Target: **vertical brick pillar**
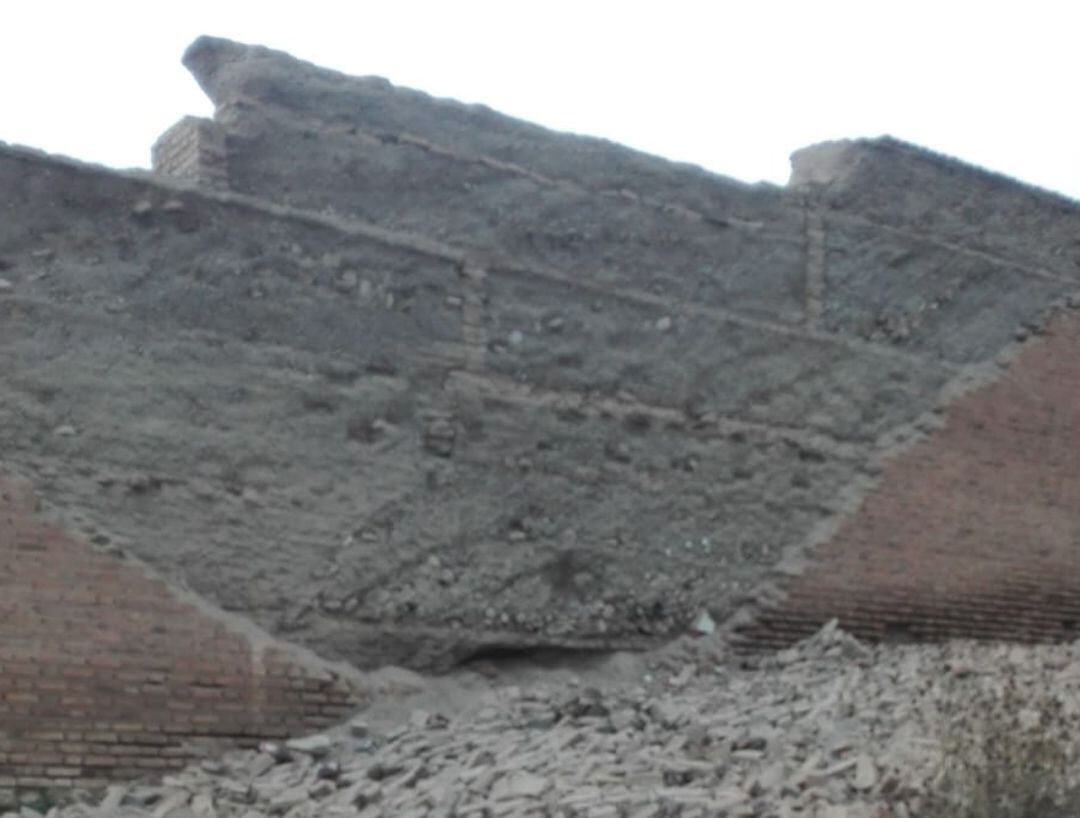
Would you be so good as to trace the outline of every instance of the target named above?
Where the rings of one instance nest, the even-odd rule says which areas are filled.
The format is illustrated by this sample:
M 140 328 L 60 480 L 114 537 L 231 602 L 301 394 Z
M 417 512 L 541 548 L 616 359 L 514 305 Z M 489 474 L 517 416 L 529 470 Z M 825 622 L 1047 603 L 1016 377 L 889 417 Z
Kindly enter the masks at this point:
M 226 138 L 223 130 L 212 120 L 186 116 L 168 130 L 157 140 L 152 149 L 152 166 L 154 171 L 159 174 L 185 180 L 203 186 L 219 189 L 229 188 L 228 178 Z

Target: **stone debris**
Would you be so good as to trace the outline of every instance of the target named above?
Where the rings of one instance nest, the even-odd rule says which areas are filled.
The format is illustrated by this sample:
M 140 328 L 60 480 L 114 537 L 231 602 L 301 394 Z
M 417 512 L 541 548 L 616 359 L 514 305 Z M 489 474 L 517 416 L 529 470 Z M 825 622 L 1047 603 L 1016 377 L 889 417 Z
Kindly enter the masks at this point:
M 914 814 L 942 762 L 941 727 L 978 692 L 1001 688 L 1003 672 L 1032 697 L 1052 691 L 1064 701 L 1062 712 L 1080 719 L 1080 645 L 1024 648 L 968 643 L 933 646 L 867 646 L 830 624 L 795 648 L 752 659 L 732 657 L 706 668 L 705 639 L 688 639 L 652 656 L 648 682 L 624 677 L 595 687 L 587 675 L 570 683 L 540 674 L 529 685 L 494 687 L 459 714 L 415 709 L 389 730 L 357 718 L 327 733 L 227 754 L 218 761 L 195 765 L 160 782 L 111 786 L 97 804 L 77 803 L 50 811 L 50 818 L 94 818 L 123 815 L 133 818 L 245 818 L 330 816 L 464 818 L 519 816 L 646 818 L 727 816 L 837 816 L 845 818 Z
M 715 622 L 707 611 L 702 611 L 695 620 L 691 628 L 691 632 L 696 635 L 703 636 L 711 635 L 715 630 Z
M 452 419 L 445 417 L 432 417 L 427 423 L 424 430 L 424 447 L 431 453 L 441 457 L 449 457 L 453 454 L 457 433 Z

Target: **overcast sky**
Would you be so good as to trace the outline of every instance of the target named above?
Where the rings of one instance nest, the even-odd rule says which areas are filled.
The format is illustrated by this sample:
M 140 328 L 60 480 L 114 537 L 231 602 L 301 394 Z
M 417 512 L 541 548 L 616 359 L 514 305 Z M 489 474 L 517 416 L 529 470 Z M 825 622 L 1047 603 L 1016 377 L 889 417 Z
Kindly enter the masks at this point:
M 153 139 L 184 114 L 210 114 L 210 105 L 178 60 L 187 44 L 202 32 L 264 44 L 351 74 L 376 75 L 435 94 L 480 103 L 558 129 L 599 135 L 748 181 L 786 182 L 791 151 L 821 140 L 888 133 L 1080 199 L 1080 119 L 1077 84 L 1080 73 L 1080 2 L 937 1 L 933 2 L 714 0 L 488 2 L 383 0 L 284 3 L 187 0 L 176 2 L 7 1 L 0 35 L 0 139 L 113 166 L 147 166 Z

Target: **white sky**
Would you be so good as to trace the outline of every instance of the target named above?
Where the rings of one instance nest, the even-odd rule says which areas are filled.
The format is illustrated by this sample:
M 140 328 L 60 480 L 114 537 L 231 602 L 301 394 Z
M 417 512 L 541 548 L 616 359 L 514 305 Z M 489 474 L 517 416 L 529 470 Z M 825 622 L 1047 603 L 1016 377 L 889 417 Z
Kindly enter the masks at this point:
M 1080 3 L 1047 1 L 881 0 L 722 0 L 483 2 L 468 0 L 380 0 L 273 2 L 178 0 L 171 2 L 4 0 L 0 32 L 0 139 L 113 166 L 147 166 L 152 141 L 184 113 L 210 114 L 210 105 L 178 60 L 187 44 L 202 32 L 267 45 L 351 74 L 373 74 L 441 96 L 476 102 L 558 129 L 599 135 L 748 181 L 786 182 L 792 150 L 824 139 L 891 134 L 1080 199 L 1080 112 L 1078 106 Z

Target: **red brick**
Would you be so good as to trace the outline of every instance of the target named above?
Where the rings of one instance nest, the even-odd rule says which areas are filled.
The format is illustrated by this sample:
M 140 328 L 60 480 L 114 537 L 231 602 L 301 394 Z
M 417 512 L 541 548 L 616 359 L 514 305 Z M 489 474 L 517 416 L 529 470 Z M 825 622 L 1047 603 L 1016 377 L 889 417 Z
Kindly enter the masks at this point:
M 958 397 L 946 410 L 943 427 L 889 458 L 876 486 L 830 540 L 818 546 L 809 568 L 786 583 L 787 600 L 777 608 L 764 610 L 740 635 L 748 646 L 783 645 L 806 635 L 835 615 L 846 629 L 871 639 L 908 636 L 929 639 L 957 637 L 1047 641 L 1076 639 L 1080 632 L 1080 553 L 1074 544 L 1080 523 L 1080 386 L 1080 317 L 1073 313 L 1057 316 L 1044 335 L 1029 342 L 997 379 Z
M 0 559 L 4 562 L 3 597 L 15 613 L 0 622 L 0 777 L 78 786 L 99 785 L 111 778 L 143 775 L 149 769 L 175 769 L 192 757 L 181 745 L 187 737 L 215 734 L 249 746 L 261 739 L 314 729 L 321 720 L 305 714 L 298 697 L 266 686 L 246 642 L 192 606 L 172 596 L 165 585 L 101 552 L 36 516 L 36 505 L 27 491 L 0 476 Z M 355 704 L 348 689 L 309 677 L 278 651 L 268 658 L 276 673 L 294 679 L 297 691 L 308 690 L 312 700 Z M 35 644 L 48 647 L 16 653 L 11 644 Z M 18 546 L 30 543 L 35 549 L 30 560 Z M 5 638 L 5 627 L 19 639 Z

